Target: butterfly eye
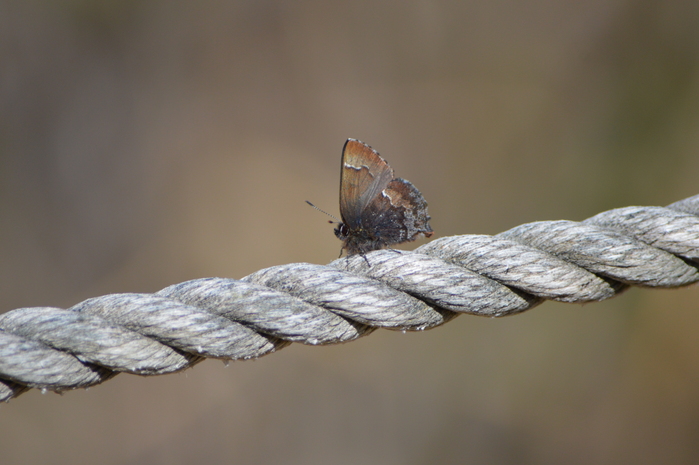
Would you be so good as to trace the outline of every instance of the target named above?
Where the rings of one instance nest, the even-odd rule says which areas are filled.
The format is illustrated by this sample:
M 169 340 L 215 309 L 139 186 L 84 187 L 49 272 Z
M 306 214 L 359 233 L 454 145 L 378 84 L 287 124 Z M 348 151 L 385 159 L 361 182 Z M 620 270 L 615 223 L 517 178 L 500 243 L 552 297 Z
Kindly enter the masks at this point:
M 341 235 L 343 236 L 347 236 L 349 233 L 349 228 L 343 223 L 342 222 L 339 226 L 339 230 Z
M 338 227 L 334 230 L 335 234 L 339 239 L 344 240 L 348 237 L 349 233 L 349 228 L 343 223 L 338 223 Z

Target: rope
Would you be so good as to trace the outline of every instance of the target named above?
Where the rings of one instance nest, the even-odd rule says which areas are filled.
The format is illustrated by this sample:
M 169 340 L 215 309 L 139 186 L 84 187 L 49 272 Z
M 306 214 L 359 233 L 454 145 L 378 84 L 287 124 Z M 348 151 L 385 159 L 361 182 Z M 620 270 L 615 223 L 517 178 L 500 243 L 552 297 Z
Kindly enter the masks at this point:
M 206 358 L 233 360 L 254 359 L 273 352 L 293 342 L 320 345 L 350 341 L 381 328 L 410 331 L 434 328 L 462 313 L 492 317 L 521 313 L 547 300 L 581 303 L 609 299 L 631 286 L 674 288 L 699 281 L 699 194 L 666 207 L 629 207 L 606 211 L 581 222 L 549 221 L 525 224 L 494 236 L 468 235 L 439 238 L 412 251 L 382 250 L 335 260 L 327 266 L 297 263 L 266 268 L 241 279 L 206 278 L 175 284 L 154 294 L 114 294 L 89 299 L 68 309 L 46 307 L 20 308 L 0 315 L 0 400 L 8 401 L 31 388 L 57 392 L 99 384 L 121 372 L 142 375 L 159 375 L 183 370 Z

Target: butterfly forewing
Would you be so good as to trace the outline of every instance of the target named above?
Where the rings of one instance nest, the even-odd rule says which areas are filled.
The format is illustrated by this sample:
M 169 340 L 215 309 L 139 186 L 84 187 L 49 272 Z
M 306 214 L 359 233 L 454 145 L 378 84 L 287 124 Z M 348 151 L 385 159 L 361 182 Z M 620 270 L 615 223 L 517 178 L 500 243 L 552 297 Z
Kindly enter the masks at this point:
M 344 146 L 341 165 L 340 200 L 340 211 L 343 222 L 351 229 L 361 226 L 362 214 L 367 207 L 381 192 L 393 178 L 393 171 L 385 160 L 381 158 L 377 152 L 367 145 L 354 139 L 348 139 Z

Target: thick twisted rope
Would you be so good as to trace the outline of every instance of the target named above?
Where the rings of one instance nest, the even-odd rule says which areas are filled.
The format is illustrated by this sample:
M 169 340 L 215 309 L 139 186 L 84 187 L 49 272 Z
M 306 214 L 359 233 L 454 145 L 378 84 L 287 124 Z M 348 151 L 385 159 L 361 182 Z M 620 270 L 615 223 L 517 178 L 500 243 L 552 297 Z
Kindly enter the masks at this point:
M 89 299 L 68 309 L 42 307 L 14 309 L 0 316 L 0 399 L 8 400 L 31 388 L 58 392 L 98 384 L 121 372 L 143 375 L 159 375 L 183 370 L 206 358 L 233 360 L 255 359 L 295 342 L 318 345 L 350 341 L 378 329 L 421 330 L 435 327 L 462 313 L 493 317 L 510 315 L 530 309 L 546 299 L 576 303 L 605 300 L 632 286 L 676 288 L 699 281 L 699 194 L 666 207 L 629 207 L 607 211 L 581 222 L 549 221 L 524 224 L 495 236 L 475 235 L 444 237 L 417 248 L 414 252 L 384 250 L 338 259 L 326 266 L 300 263 L 277 266 L 256 272 L 240 280 L 219 278 L 199 279 L 173 285 L 153 294 L 115 294 Z

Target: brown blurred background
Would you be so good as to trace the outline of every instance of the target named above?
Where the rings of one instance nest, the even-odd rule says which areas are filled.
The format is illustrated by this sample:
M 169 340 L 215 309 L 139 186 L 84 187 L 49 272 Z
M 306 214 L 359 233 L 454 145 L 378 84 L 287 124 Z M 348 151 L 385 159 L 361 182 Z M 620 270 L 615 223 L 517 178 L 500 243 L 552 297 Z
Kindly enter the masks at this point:
M 26 306 L 69 306 L 89 297 L 115 292 L 153 292 L 178 281 L 211 276 L 239 278 L 264 267 L 293 262 L 328 263 L 341 249 L 325 216 L 306 206 L 304 199 L 337 214 L 340 152 L 346 137 L 360 138 L 378 149 L 400 176 L 412 180 L 428 199 L 436 236 L 497 233 L 524 222 L 552 219 L 580 220 L 606 209 L 631 205 L 664 205 L 699 193 L 699 3 L 692 0 L 609 1 L 254 1 L 0 0 L 0 312 Z M 699 464 L 699 286 L 671 291 L 633 289 L 610 301 L 582 306 L 550 302 L 522 315 L 495 320 L 466 316 L 424 334 L 380 331 L 350 344 L 327 347 L 294 346 L 254 362 L 205 362 L 181 374 L 150 378 L 122 375 L 103 385 L 58 396 L 33 391 L 0 408 L 0 461 L 5 465 L 22 463 L 183 464 L 191 463 L 380 464 L 615 464 Z

